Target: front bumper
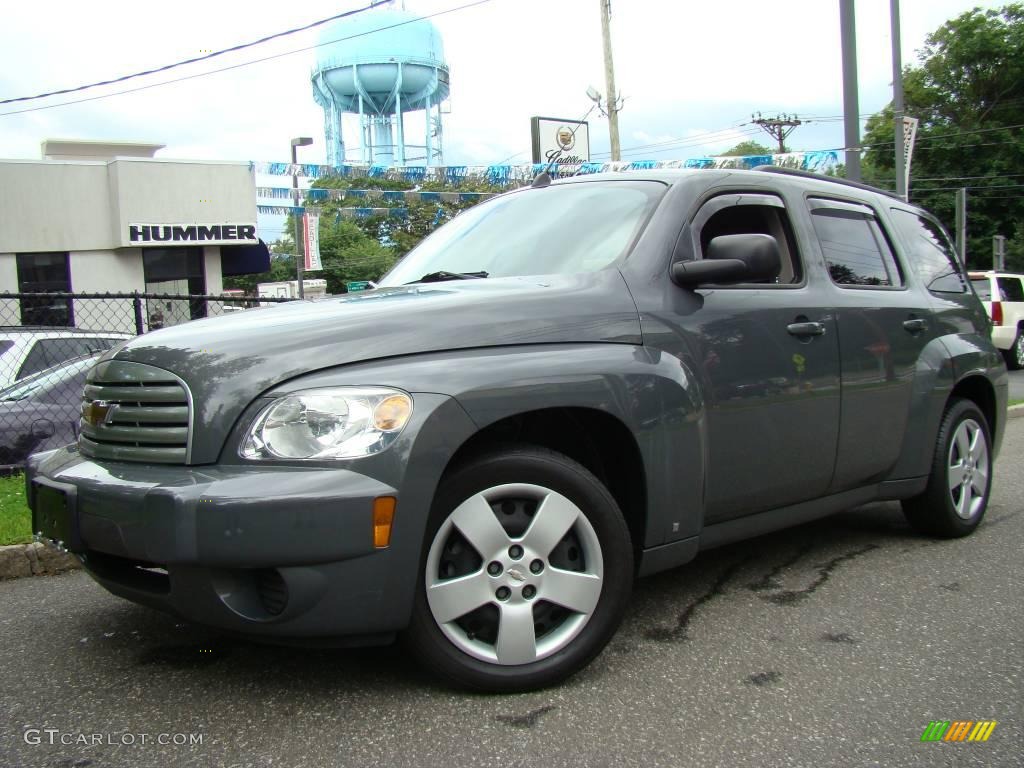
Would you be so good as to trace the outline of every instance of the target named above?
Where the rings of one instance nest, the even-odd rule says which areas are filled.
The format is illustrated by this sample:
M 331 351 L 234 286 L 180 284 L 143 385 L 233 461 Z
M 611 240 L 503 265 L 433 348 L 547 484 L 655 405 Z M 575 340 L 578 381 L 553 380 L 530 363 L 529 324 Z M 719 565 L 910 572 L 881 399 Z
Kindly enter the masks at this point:
M 256 464 L 177 466 L 91 461 L 71 447 L 32 456 L 25 469 L 29 504 L 39 515 L 57 496 L 66 500 L 73 531 L 64 542 L 79 553 L 89 574 L 110 592 L 136 602 L 168 611 L 195 622 L 245 634 L 297 638 L 327 638 L 394 633 L 407 625 L 418 574 L 424 531 L 435 486 L 458 442 L 456 423 L 470 431 L 471 423 L 456 402 L 439 396 L 426 420 L 442 419 L 446 430 L 421 430 L 420 438 L 345 467 L 315 467 Z M 374 548 L 372 508 L 381 495 L 399 499 L 389 547 Z

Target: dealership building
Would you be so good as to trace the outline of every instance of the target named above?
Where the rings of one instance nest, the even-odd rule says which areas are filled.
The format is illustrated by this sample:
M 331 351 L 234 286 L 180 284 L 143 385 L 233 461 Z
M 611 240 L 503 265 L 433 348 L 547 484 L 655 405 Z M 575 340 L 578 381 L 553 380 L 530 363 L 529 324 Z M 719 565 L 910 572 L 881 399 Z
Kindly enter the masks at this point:
M 120 293 L 220 295 L 224 276 L 257 273 L 269 270 L 269 251 L 256 234 L 256 189 L 250 162 L 189 161 L 153 157 L 162 144 L 47 140 L 42 143 L 42 160 L 0 160 L 0 293 Z M 0 297 L 0 325 L 67 325 L 81 328 L 103 324 L 105 330 L 136 330 L 135 316 L 96 318 L 79 306 L 84 300 L 49 301 Z M 161 314 L 158 302 L 149 299 L 143 318 L 147 327 Z M 192 316 L 206 314 L 206 302 L 193 302 Z

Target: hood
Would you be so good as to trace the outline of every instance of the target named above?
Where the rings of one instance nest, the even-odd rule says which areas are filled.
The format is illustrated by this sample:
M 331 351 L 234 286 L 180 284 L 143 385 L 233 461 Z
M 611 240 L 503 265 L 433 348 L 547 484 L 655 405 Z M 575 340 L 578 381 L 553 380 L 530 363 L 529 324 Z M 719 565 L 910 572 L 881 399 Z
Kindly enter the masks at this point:
M 288 302 L 154 331 L 134 339 L 116 352 L 114 359 L 143 363 L 172 371 L 187 383 L 193 395 L 194 413 L 192 462 L 201 464 L 216 461 L 226 435 L 244 408 L 254 399 L 277 384 L 311 372 L 357 362 L 426 352 L 521 344 L 591 342 L 642 343 L 638 313 L 621 275 L 613 269 L 583 275 L 465 280 L 387 288 L 316 301 Z

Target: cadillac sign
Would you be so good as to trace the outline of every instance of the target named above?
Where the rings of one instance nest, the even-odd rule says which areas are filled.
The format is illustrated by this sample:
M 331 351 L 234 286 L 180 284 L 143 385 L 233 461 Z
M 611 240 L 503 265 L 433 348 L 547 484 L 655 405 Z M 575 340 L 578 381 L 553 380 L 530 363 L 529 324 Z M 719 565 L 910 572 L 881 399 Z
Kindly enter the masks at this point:
M 533 163 L 549 163 L 554 162 L 560 164 L 577 165 L 590 161 L 589 132 L 588 123 L 575 120 L 541 117 L 532 117 L 531 122 Z

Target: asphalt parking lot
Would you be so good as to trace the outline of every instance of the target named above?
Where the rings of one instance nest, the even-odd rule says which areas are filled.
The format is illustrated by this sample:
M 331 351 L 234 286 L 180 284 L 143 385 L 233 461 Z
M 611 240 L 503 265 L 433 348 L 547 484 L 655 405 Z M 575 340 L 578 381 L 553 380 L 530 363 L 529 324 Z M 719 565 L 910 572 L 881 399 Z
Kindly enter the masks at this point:
M 758 766 L 894 765 L 905 766 L 1019 766 L 1024 749 L 1024 592 L 1021 550 L 1024 539 L 1024 418 L 1010 421 L 987 519 L 974 537 L 953 541 L 924 540 L 908 530 L 895 504 L 875 504 L 837 517 L 707 553 L 685 567 L 637 583 L 628 618 L 607 650 L 586 670 L 559 688 L 511 697 L 472 695 L 446 690 L 413 666 L 399 648 L 299 651 L 234 641 L 109 596 L 81 573 L 0 583 L 0 765 L 55 768 L 179 766 Z M 931 720 L 984 720 L 999 723 L 985 743 L 921 743 L 921 734 Z M 173 744 L 197 733 L 202 744 Z
M 1010 401 L 1024 400 L 1024 370 L 1009 372 L 1009 397 Z

